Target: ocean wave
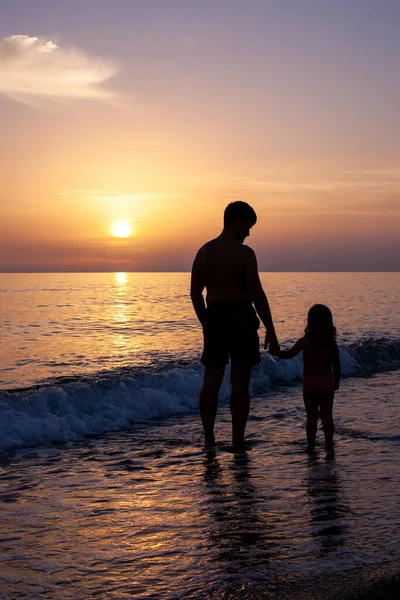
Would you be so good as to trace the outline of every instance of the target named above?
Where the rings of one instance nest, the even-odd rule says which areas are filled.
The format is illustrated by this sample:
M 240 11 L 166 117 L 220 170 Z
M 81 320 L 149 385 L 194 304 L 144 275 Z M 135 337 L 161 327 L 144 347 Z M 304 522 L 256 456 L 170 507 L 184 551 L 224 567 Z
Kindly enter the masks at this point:
M 202 379 L 202 367 L 173 362 L 160 370 L 144 371 L 127 370 L 73 380 L 69 378 L 33 388 L 17 391 L 0 391 L 0 453 L 16 448 L 77 440 L 89 435 L 124 429 L 134 423 L 191 411 L 197 409 L 198 396 Z M 340 348 L 343 376 L 360 376 L 381 370 L 400 368 L 400 340 L 371 339 Z M 252 383 L 252 393 L 265 393 L 284 383 L 295 384 L 301 381 L 302 369 L 302 360 L 300 356 L 290 360 L 277 359 L 267 354 L 254 372 Z M 229 370 L 228 368 L 221 390 L 221 398 L 226 399 L 229 394 Z

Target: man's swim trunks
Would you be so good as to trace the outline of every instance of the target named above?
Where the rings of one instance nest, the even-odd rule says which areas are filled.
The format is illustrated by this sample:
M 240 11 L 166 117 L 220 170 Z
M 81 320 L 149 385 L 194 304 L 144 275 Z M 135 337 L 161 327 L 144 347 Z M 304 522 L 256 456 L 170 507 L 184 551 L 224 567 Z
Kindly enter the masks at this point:
M 202 364 L 206 366 L 223 366 L 229 364 L 229 358 L 234 364 L 256 365 L 261 361 L 258 331 L 260 322 L 250 301 L 242 301 L 240 302 L 212 303 L 207 306 L 205 321 L 203 326 L 204 342 L 204 349 L 201 359 Z

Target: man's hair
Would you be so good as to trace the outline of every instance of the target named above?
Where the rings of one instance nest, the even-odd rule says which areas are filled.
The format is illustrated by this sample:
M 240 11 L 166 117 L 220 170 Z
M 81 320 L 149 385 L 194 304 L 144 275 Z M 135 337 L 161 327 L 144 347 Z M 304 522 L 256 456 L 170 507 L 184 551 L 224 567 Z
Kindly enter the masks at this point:
M 245 221 L 252 221 L 254 225 L 257 220 L 257 216 L 254 210 L 250 205 L 245 202 L 241 201 L 236 201 L 231 203 L 225 208 L 224 215 L 224 227 L 233 224 L 236 220 Z

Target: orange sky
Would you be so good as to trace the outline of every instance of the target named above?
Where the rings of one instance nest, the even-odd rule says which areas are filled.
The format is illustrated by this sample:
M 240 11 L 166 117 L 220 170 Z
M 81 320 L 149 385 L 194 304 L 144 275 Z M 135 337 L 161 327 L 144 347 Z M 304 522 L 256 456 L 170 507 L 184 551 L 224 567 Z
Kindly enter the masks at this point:
M 38 8 L 27 2 L 15 0 L 0 20 L 0 165 L 0 271 L 46 270 L 189 270 L 196 248 L 221 231 L 223 207 L 239 198 L 252 204 L 260 218 L 248 242 L 257 252 L 260 270 L 398 270 L 400 266 L 400 200 L 400 141 L 397 111 L 400 95 L 391 54 L 400 51 L 396 23 L 400 24 L 400 11 L 381 16 L 380 24 L 356 2 L 351 12 L 343 1 L 332 10 L 310 1 L 311 11 L 296 12 L 286 0 L 272 10 L 268 3 L 248 2 L 246 11 L 236 3 L 206 1 L 200 11 L 171 0 L 169 13 L 125 2 L 118 16 L 102 1 L 69 11 L 67 2 L 61 2 L 58 16 L 46 10 L 47 0 Z M 122 240 L 111 236 L 112 225 L 120 219 L 132 224 L 133 236 Z M 96 6 L 98 18 L 80 29 L 75 26 Z

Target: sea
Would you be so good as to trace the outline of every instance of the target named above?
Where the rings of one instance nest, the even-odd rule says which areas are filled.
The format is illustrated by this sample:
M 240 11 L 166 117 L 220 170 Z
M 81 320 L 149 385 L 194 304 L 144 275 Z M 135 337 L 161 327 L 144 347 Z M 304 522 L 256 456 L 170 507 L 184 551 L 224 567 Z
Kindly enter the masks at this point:
M 261 280 L 268 297 L 281 347 L 286 348 L 303 334 L 308 309 L 316 302 L 330 306 L 338 332 L 343 378 L 333 406 L 336 428 L 334 452 L 326 453 L 320 429 L 315 452 L 307 451 L 301 385 L 302 359 L 280 360 L 263 351 L 261 364 L 254 369 L 251 385 L 251 407 L 245 448 L 238 452 L 230 445 L 229 366 L 221 390 L 214 449 L 205 449 L 197 406 L 203 371 L 201 364 L 202 335 L 189 298 L 190 273 L 24 273 L 0 275 L 0 598 L 129 598 L 146 599 L 327 598 L 335 588 L 338 598 L 348 598 L 343 591 L 363 573 L 399 572 L 400 548 L 400 273 L 261 273 Z

